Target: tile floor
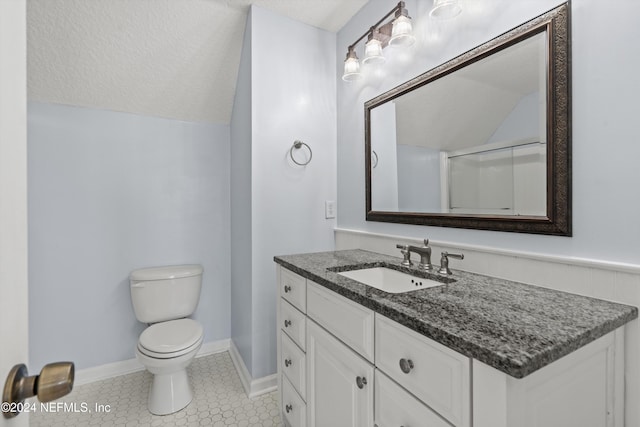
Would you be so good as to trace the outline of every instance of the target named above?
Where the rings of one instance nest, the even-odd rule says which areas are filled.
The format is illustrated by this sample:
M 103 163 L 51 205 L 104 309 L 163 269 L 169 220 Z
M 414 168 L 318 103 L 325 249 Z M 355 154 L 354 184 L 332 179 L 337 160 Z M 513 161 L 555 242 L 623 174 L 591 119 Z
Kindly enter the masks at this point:
M 194 400 L 184 409 L 176 413 L 164 416 L 153 416 L 148 411 L 146 405 L 151 376 L 148 372 L 142 371 L 80 386 L 73 390 L 71 394 L 53 403 L 66 402 L 66 409 L 63 403 L 59 403 L 48 412 L 42 411 L 39 406 L 31 413 L 30 422 L 31 427 L 113 426 L 138 427 L 174 426 L 213 426 L 238 427 L 281 426 L 276 390 L 250 400 L 246 395 L 228 352 L 224 352 L 195 359 L 188 371 L 194 391 Z

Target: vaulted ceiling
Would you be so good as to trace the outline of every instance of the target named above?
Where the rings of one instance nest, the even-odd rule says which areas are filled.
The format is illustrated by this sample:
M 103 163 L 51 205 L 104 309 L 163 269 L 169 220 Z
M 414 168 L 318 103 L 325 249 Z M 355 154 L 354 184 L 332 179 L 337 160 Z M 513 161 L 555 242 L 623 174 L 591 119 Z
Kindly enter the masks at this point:
M 336 33 L 368 0 L 27 0 L 28 51 L 28 100 L 111 110 L 190 121 L 228 124 L 230 120 L 246 18 L 250 5 L 254 4 L 301 22 Z

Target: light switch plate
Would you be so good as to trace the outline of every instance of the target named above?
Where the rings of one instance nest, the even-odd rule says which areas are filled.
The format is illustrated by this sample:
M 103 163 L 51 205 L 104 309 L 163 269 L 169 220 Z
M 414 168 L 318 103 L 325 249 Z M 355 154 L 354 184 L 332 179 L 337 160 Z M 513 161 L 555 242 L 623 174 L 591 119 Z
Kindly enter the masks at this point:
M 336 202 L 334 201 L 325 201 L 325 218 L 328 219 L 335 218 L 336 216 Z

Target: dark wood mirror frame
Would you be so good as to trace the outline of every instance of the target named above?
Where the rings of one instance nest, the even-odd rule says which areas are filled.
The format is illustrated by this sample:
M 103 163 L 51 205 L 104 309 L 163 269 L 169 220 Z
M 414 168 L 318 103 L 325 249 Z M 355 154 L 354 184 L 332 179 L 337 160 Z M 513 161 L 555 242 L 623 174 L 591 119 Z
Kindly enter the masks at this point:
M 571 103 L 570 6 L 567 2 L 548 12 L 400 85 L 389 91 L 365 102 L 366 221 L 373 221 L 450 227 L 554 235 L 571 236 Z M 548 33 L 547 120 L 547 216 L 519 216 L 472 214 L 429 213 L 372 211 L 371 164 L 371 109 L 499 51 L 533 35 L 542 32 Z

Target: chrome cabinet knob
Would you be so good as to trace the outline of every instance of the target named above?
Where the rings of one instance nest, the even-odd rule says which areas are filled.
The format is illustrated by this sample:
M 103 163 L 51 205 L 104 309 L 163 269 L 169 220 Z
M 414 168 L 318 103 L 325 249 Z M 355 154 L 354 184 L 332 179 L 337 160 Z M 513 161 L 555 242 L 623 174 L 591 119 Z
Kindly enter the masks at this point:
M 358 376 L 356 378 L 356 383 L 359 389 L 363 389 L 366 384 L 367 384 L 367 380 L 366 377 L 362 377 Z
M 401 369 L 403 373 L 407 374 L 414 368 L 414 364 L 412 360 L 410 359 L 401 358 L 399 362 L 400 369 Z

